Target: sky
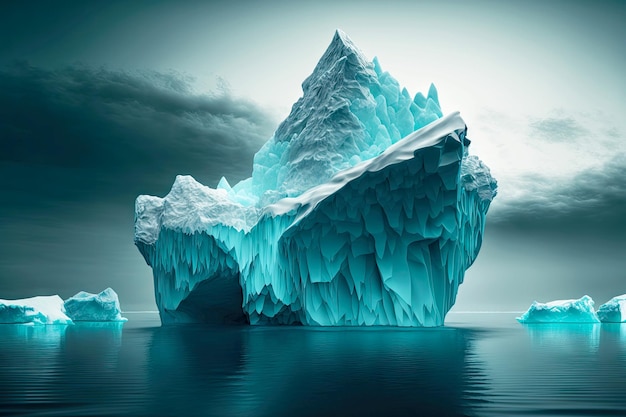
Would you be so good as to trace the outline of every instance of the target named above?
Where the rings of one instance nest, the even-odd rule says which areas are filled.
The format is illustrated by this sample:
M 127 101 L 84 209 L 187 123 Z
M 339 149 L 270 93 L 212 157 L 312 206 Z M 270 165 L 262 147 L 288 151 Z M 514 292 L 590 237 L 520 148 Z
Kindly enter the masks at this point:
M 64 299 L 81 290 L 97 292 L 109 286 L 118 292 L 124 310 L 155 310 L 151 271 L 133 244 L 134 200 L 138 194 L 166 195 L 177 174 L 189 174 L 202 183 L 214 187 L 223 175 L 233 184 L 251 174 L 253 156 L 302 94 L 301 83 L 311 72 L 339 27 L 370 57 L 377 56 L 382 66 L 413 94 L 427 91 L 431 81 L 437 86 L 443 112 L 460 111 L 467 124 L 472 152 L 489 165 L 500 187 L 489 213 L 483 247 L 459 291 L 455 311 L 521 311 L 532 302 L 592 295 L 597 305 L 626 292 L 626 79 L 623 74 L 626 63 L 626 2 L 616 1 L 317 1 L 143 1 L 76 2 L 62 1 L 3 2 L 0 8 L 0 261 L 0 299 L 59 293 Z

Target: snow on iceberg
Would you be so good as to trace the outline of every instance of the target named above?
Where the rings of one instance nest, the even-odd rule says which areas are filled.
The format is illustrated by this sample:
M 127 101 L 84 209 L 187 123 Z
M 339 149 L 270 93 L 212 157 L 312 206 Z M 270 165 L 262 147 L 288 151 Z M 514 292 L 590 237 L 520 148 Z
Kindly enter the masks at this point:
M 612 323 L 617 323 L 626 322 L 626 294 L 614 297 L 606 303 L 600 306 L 597 312 L 599 318 L 601 322 Z
M 118 296 L 112 288 L 107 288 L 98 294 L 94 294 L 82 291 L 71 297 L 64 302 L 65 309 L 68 316 L 74 321 L 127 321 L 127 319 L 121 316 L 121 309 Z
M 51 296 L 39 296 L 22 299 L 12 300 L 8 300 L 0 299 L 0 323 L 5 323 L 56 324 L 72 324 L 71 318 L 66 315 L 63 300 L 56 294 Z
M 163 323 L 196 321 L 215 322 L 248 322 L 252 324 L 362 325 L 439 326 L 454 303 L 466 269 L 474 262 L 482 242 L 486 214 L 498 188 L 487 167 L 475 156 L 468 155 L 467 127 L 457 112 L 442 117 L 436 89 L 432 84 L 426 97 L 420 93 L 413 97 L 375 61 L 369 62 L 344 33 L 338 30 L 313 72 L 303 83 L 303 94 L 271 138 L 255 156 L 252 176 L 231 187 L 223 177 L 216 189 L 206 187 L 189 176 L 178 176 L 167 197 L 138 196 L 135 206 L 135 244 L 153 270 L 156 300 Z
M 527 324 L 538 323 L 599 323 L 600 321 L 594 309 L 594 301 L 586 295 L 579 299 L 563 300 L 557 300 L 545 303 L 534 302 L 522 316 L 515 318 L 521 323 Z

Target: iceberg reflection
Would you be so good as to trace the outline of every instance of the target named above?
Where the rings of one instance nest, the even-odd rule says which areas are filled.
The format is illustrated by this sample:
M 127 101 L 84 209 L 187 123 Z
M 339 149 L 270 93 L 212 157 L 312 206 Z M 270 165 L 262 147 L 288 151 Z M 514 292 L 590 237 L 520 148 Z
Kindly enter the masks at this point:
M 573 352 L 584 350 L 590 352 L 599 350 L 601 324 L 597 323 L 544 323 L 542 324 L 526 324 L 524 326 L 529 334 L 530 340 L 533 346 L 544 349 L 549 352 L 561 355 L 566 351 Z
M 337 409 L 345 410 L 349 403 L 352 415 L 468 415 L 479 405 L 487 384 L 481 366 L 468 351 L 473 336 L 471 331 L 451 328 L 411 330 L 393 329 L 257 327 L 207 329 L 196 325 L 158 328 L 154 333 L 150 349 L 149 370 L 155 402 L 163 413 L 193 414 L 194 410 L 202 409 L 206 415 L 333 415 Z
M 0 337 L 5 338 L 9 338 L 13 340 L 31 343 L 36 346 L 45 346 L 46 348 L 55 347 L 59 347 L 62 339 L 64 338 L 68 325 L 34 325 L 30 323 L 28 324 L 4 324 L 0 325 Z

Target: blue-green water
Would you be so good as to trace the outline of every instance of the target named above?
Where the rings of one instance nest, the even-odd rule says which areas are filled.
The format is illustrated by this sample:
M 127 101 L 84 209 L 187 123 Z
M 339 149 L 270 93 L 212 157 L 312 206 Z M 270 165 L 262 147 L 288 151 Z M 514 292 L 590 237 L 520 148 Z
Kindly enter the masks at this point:
M 98 415 L 153 416 L 573 416 L 626 415 L 626 325 L 545 325 L 523 326 L 514 321 L 514 314 L 450 314 L 443 329 L 260 327 L 218 327 L 196 326 L 160 327 L 157 314 L 127 314 L 130 320 L 124 325 L 27 326 L 0 325 L 0 415 L 69 416 Z

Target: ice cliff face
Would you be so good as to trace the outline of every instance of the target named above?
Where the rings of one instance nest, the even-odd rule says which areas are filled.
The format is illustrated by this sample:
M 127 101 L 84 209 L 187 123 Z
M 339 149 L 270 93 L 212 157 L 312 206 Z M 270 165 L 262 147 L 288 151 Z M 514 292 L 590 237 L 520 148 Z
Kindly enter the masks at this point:
M 442 326 L 445 315 L 454 303 L 459 284 L 480 250 L 487 210 L 496 192 L 496 183 L 485 166 L 477 157 L 468 155 L 465 124 L 457 112 L 442 118 L 435 88 L 432 84 L 426 97 L 419 93 L 412 99 L 388 73 L 382 71 L 376 60 L 369 62 L 344 33 L 338 31 L 313 72 L 303 83 L 303 95 L 272 137 L 255 156 L 252 177 L 231 187 L 223 178 L 215 190 L 202 185 L 189 176 L 178 176 L 169 194 L 165 197 L 138 196 L 135 209 L 135 243 L 153 270 L 157 305 L 164 323 L 193 321 L 269 323 L 274 324 Z

